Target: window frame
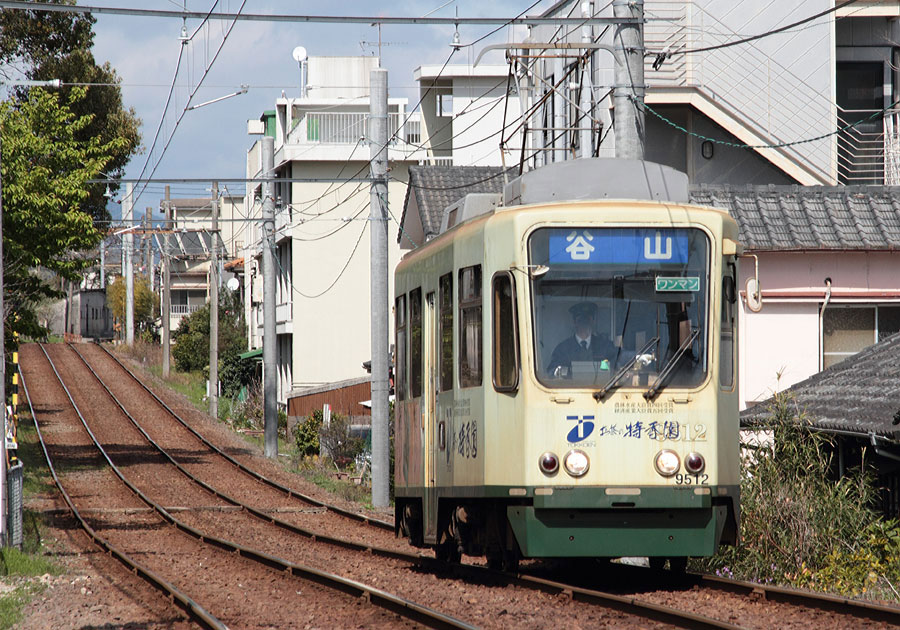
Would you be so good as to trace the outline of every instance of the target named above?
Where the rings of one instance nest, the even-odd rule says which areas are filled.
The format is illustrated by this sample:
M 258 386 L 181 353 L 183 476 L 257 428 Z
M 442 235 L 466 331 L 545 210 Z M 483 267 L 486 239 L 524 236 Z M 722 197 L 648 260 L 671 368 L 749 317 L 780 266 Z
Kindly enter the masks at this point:
M 454 367 L 455 357 L 453 345 L 454 325 L 453 275 L 452 271 L 438 277 L 438 361 L 439 367 L 438 392 L 444 392 L 454 390 Z M 445 316 L 449 316 L 449 322 L 445 322 Z M 445 338 L 445 334 L 449 332 L 449 338 Z M 449 359 L 449 365 L 445 362 Z
M 396 399 L 402 401 L 407 399 L 408 373 L 408 331 L 406 307 L 406 294 L 400 294 L 395 299 L 395 380 L 394 387 Z
M 409 298 L 408 302 L 409 308 L 409 368 L 408 372 L 409 392 L 409 399 L 421 398 L 424 390 L 424 316 L 423 311 L 422 288 L 418 287 L 409 291 Z M 419 307 L 414 318 L 414 304 Z M 418 343 L 416 343 L 416 327 L 418 327 Z
M 457 311 L 459 315 L 458 320 L 458 339 L 456 355 L 458 368 L 457 375 L 460 388 L 481 387 L 484 382 L 483 331 L 483 284 L 482 268 L 481 263 L 460 268 L 457 274 L 458 289 L 457 293 L 458 297 Z M 464 367 L 469 368 L 467 339 L 465 327 L 468 321 L 477 321 L 478 338 L 476 343 L 477 377 L 472 377 L 464 373 Z M 474 296 L 464 296 L 463 292 L 466 285 L 462 277 L 467 273 L 476 274 L 471 285 L 475 292 Z M 477 309 L 478 315 L 475 320 L 467 320 L 465 315 Z
M 517 289 L 514 276 L 511 271 L 502 271 L 494 274 L 491 284 L 491 334 L 492 384 L 497 392 L 513 392 L 517 391 L 521 376 L 521 363 L 519 345 L 517 297 Z M 498 367 L 500 363 L 500 336 L 498 332 L 504 329 L 503 324 L 507 324 L 512 343 L 513 355 L 514 381 L 510 384 L 499 384 L 498 379 Z M 500 311 L 498 307 L 499 299 L 504 299 L 497 293 L 498 280 L 508 280 L 510 290 L 509 303 L 511 322 L 501 321 L 497 318 Z

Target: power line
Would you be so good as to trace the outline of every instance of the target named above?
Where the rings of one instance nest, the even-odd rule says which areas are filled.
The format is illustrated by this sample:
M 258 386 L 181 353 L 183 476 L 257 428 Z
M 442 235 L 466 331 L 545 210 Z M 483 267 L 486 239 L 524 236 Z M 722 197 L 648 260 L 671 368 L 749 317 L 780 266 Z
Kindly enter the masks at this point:
M 883 115 L 889 110 L 900 104 L 899 99 L 886 107 L 873 113 L 867 117 L 852 123 L 843 126 L 833 131 L 813 137 L 798 140 L 767 144 L 752 145 L 718 139 L 693 132 L 667 118 L 646 104 L 642 104 L 643 109 L 670 126 L 687 135 L 706 141 L 721 145 L 749 149 L 765 149 L 784 148 L 819 141 L 846 131 Z
M 546 17 L 542 16 L 508 18 L 500 17 L 430 17 L 342 16 L 287 14 L 258 14 L 185 11 L 78 5 L 63 5 L 47 2 L 34 2 L 18 0 L 0 0 L 0 8 L 18 10 L 118 15 L 137 17 L 190 19 L 207 17 L 211 20 L 232 20 L 269 22 L 357 24 L 414 25 L 497 25 L 520 24 L 527 25 L 550 24 L 554 25 L 581 24 L 585 18 Z M 595 17 L 589 19 L 589 23 L 598 24 L 639 24 L 648 20 L 632 18 L 627 19 Z
M 694 54 L 711 51 L 734 46 L 746 43 L 760 39 L 789 30 L 835 12 L 843 8 L 859 1 L 860 0 L 846 0 L 838 5 L 793 23 L 762 33 L 726 43 L 693 49 L 680 50 L 667 53 L 648 53 L 663 55 L 667 58 L 677 54 Z

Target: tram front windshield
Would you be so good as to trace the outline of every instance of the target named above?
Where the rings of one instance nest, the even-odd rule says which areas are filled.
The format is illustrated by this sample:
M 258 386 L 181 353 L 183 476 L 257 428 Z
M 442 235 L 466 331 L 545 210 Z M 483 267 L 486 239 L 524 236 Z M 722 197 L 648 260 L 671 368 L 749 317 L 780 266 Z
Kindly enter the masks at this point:
M 709 274 L 708 237 L 699 229 L 611 228 L 540 228 L 529 238 L 529 271 L 531 275 L 535 368 L 540 383 L 553 388 L 672 387 L 692 387 L 702 383 L 707 371 L 707 321 Z

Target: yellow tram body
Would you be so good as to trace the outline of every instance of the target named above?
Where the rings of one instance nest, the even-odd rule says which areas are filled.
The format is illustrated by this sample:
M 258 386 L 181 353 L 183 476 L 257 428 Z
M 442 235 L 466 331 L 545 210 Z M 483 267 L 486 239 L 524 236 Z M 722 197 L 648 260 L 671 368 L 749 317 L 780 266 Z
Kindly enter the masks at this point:
M 723 211 L 681 203 L 608 199 L 504 206 L 453 227 L 403 258 L 395 273 L 395 486 L 397 530 L 417 546 L 434 546 L 439 556 L 455 560 L 462 553 L 487 555 L 493 566 L 511 566 L 521 557 L 644 556 L 666 558 L 712 555 L 719 544 L 736 542 L 739 517 L 738 424 L 736 333 L 737 224 Z M 609 355 L 558 367 L 547 363 L 561 334 L 558 324 L 569 312 L 595 312 L 593 339 Z

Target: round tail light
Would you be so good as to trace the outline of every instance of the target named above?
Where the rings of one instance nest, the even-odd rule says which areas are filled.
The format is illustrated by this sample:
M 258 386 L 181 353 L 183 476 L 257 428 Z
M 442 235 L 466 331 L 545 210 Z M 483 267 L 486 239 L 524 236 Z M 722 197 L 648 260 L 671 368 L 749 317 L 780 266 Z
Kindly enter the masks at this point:
M 558 458 L 554 453 L 546 452 L 539 457 L 539 466 L 542 472 L 549 475 L 556 473 L 559 468 L 559 462 Z
M 572 450 L 567 453 L 564 459 L 564 465 L 568 474 L 574 477 L 581 477 L 588 471 L 590 463 L 587 455 L 583 451 L 577 450 Z
M 654 460 L 655 468 L 659 474 L 665 477 L 670 477 L 674 475 L 678 472 L 680 465 L 680 461 L 676 451 L 665 449 L 656 454 Z
M 690 452 L 685 458 L 684 462 L 685 468 L 689 473 L 694 474 L 702 472 L 705 467 L 705 460 L 702 455 L 696 452 Z

